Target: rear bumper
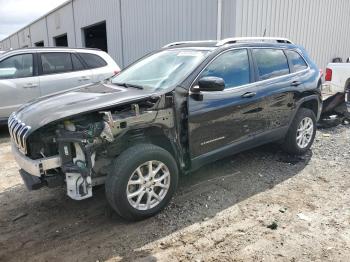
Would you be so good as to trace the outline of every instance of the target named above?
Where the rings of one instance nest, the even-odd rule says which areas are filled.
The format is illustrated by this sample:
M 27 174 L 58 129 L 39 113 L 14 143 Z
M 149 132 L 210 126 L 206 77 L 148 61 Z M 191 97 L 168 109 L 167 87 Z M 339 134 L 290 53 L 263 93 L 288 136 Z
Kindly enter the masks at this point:
M 17 163 L 20 167 L 22 169 L 28 173 L 34 176 L 40 177 L 46 171 L 52 169 L 57 168 L 61 166 L 61 159 L 58 155 L 50 157 L 38 159 L 39 160 L 33 160 L 27 157 L 22 153 L 19 150 L 13 143 L 12 145 L 12 152 Z

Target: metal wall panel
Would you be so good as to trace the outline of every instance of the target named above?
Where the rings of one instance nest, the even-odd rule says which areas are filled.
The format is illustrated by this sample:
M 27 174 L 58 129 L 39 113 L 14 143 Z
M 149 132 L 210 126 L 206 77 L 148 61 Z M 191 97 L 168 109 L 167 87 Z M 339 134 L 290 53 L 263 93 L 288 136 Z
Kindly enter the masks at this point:
M 123 65 L 122 54 L 121 26 L 120 10 L 120 0 L 74 0 L 73 3 L 75 24 L 76 38 L 76 42 L 78 47 L 84 47 L 83 28 L 105 21 L 106 21 L 107 40 L 108 52 L 115 60 L 121 67 Z
M 10 48 L 11 48 L 15 49 L 20 47 L 19 44 L 18 34 L 17 33 L 15 34 L 10 36 Z
M 11 48 L 10 39 L 8 38 L 4 40 L 0 43 L 0 50 L 9 50 Z
M 62 35 L 67 33 L 68 43 L 68 47 L 76 47 L 75 38 L 74 25 L 72 5 L 70 2 L 63 6 L 59 9 L 52 13 L 47 16 L 48 40 L 48 45 L 53 46 L 55 45 L 54 41 L 54 37 Z M 43 30 L 47 30 L 44 27 Z
M 19 42 L 19 47 L 30 47 L 31 45 L 30 36 L 30 32 L 29 27 L 23 29 L 17 33 Z
M 185 40 L 216 39 L 217 11 L 217 1 L 215 0 L 127 0 L 121 0 L 122 3 L 121 8 L 123 31 L 122 30 L 124 57 L 125 65 L 129 64 L 150 51 L 158 49 L 169 42 Z
M 221 31 L 221 38 L 235 37 L 236 21 L 237 21 L 236 16 L 236 0 L 222 0 L 222 9 L 221 26 L 222 24 Z
M 277 36 L 290 38 L 292 41 L 305 47 L 313 60 L 317 63 L 320 68 L 325 68 L 328 62 L 335 57 L 341 57 L 344 59 L 350 55 L 350 47 L 348 44 L 350 41 L 349 29 L 346 22 L 350 8 L 350 1 L 346 0 L 291 0 L 287 1 L 275 0 L 237 0 L 236 6 L 231 7 L 231 11 L 235 12 L 236 22 L 235 29 L 230 30 L 237 36 L 262 36 L 266 29 L 266 36 Z
M 30 25 L 31 40 L 32 46 L 36 46 L 35 45 L 36 42 L 44 41 L 44 45 L 47 46 L 48 46 L 48 39 L 46 27 L 46 17 L 43 18 Z

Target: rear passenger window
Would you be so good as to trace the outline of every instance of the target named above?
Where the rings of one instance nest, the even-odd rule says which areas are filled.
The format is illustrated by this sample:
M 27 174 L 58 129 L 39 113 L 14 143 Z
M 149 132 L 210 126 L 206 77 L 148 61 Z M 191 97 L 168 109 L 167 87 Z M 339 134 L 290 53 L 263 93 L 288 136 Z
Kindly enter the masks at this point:
M 248 55 L 246 48 L 241 50 L 237 50 L 229 51 L 224 53 L 218 57 L 211 63 L 208 66 L 203 72 L 200 77 L 205 77 L 210 76 L 219 77 L 225 80 L 225 88 L 232 88 L 250 83 L 250 69 Z
M 287 58 L 282 50 L 274 49 L 254 49 L 253 52 L 257 65 L 260 80 L 264 80 L 283 75 L 289 74 L 290 70 L 289 69 Z
M 70 53 L 42 53 L 41 55 L 41 59 L 43 74 L 51 74 L 69 72 L 73 71 L 73 69 L 71 57 Z
M 286 53 L 292 64 L 294 71 L 297 72 L 301 71 L 308 68 L 308 66 L 305 61 L 301 56 L 300 54 L 295 51 L 290 50 L 286 50 Z
M 102 67 L 107 65 L 106 61 L 99 56 L 94 54 L 84 53 L 79 53 L 79 54 L 86 64 L 90 69 Z
M 84 66 L 78 58 L 77 55 L 73 54 L 71 54 L 72 56 L 73 69 L 76 71 L 83 70 L 85 69 Z

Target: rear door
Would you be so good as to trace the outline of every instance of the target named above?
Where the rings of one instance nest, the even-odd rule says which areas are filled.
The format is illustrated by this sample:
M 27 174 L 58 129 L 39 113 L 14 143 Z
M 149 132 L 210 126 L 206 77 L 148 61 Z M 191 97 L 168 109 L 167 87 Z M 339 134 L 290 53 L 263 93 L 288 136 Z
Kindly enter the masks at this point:
M 91 70 L 87 69 L 84 65 L 79 57 L 75 53 L 65 52 L 44 52 L 40 54 L 39 65 L 40 85 L 41 95 L 45 95 L 58 92 L 79 86 L 87 84 L 92 83 L 92 74 Z
M 271 131 L 277 128 L 285 127 L 289 124 L 290 118 L 293 115 L 291 111 L 294 110 L 295 103 L 294 92 L 295 86 L 302 85 L 297 75 L 290 70 L 287 57 L 282 49 L 266 48 L 257 48 L 252 50 L 253 59 L 256 65 L 257 72 L 258 88 L 257 96 L 265 100 L 264 114 L 262 117 L 266 118 L 267 126 L 267 130 Z
M 24 54 L 19 54 L 4 58 L 0 62 L 0 119 L 8 118 L 11 113 L 19 108 L 23 104 L 31 100 L 40 96 L 39 81 L 35 64 L 36 59 L 35 54 L 29 53 Z
M 260 98 L 256 96 L 257 91 L 257 87 L 254 82 L 254 73 L 249 53 L 247 49 L 233 49 L 225 52 L 213 60 L 203 71 L 196 80 L 208 76 L 213 76 L 222 78 L 225 82 L 225 91 L 201 92 L 202 99 L 197 99 L 198 96 L 192 94 L 189 98 L 188 102 L 189 118 L 189 134 L 191 157 L 195 158 L 201 155 L 218 150 L 249 138 L 262 132 L 266 129 L 265 119 L 260 116 L 264 106 L 264 102 Z

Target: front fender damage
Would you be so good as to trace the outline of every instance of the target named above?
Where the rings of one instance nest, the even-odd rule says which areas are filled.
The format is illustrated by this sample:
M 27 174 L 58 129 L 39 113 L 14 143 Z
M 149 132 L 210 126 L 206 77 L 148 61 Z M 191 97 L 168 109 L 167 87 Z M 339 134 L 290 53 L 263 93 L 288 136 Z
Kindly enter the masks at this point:
M 109 110 L 99 111 L 63 120 L 55 126 L 55 133 L 50 141 L 53 145 L 38 145 L 34 148 L 51 148 L 56 147 L 61 160 L 61 166 L 59 169 L 46 171 L 42 174 L 42 179 L 54 175 L 64 177 L 66 183 L 68 196 L 75 200 L 79 200 L 92 197 L 92 185 L 103 184 L 112 160 L 129 145 L 124 141 L 129 134 L 136 133 L 140 130 L 149 130 L 150 127 L 156 127 L 161 130 L 174 148 L 174 153 L 179 151 L 175 148 L 178 144 L 175 128 L 174 109 L 172 96 L 162 95 L 162 96 L 119 107 L 111 108 Z M 45 130 L 40 133 L 41 137 L 45 132 Z M 44 149 L 42 155 L 46 154 Z

